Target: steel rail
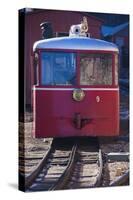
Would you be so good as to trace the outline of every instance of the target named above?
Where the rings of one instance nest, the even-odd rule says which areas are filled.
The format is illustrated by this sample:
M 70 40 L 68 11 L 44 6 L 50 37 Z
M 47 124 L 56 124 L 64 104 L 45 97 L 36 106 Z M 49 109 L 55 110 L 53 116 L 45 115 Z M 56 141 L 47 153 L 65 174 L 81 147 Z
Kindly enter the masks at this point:
M 91 160 L 93 158 L 90 158 L 90 164 L 92 164 L 92 162 L 95 163 L 93 162 L 97 163 L 98 166 L 97 167 L 98 172 L 97 173 L 95 182 L 90 187 L 96 187 L 100 186 L 101 182 L 101 179 L 103 171 L 103 165 L 102 152 L 100 148 L 99 147 L 96 151 L 96 152 L 98 155 L 97 159 L 95 161 Z M 80 184 L 80 181 L 77 180 L 77 177 L 76 180 L 74 184 L 74 188 L 81 188 L 76 186 L 79 184 Z M 70 183 L 68 182 L 66 182 L 65 187 L 66 188 L 68 187 L 69 189 L 69 183 L 71 186 L 71 182 L 72 178 L 69 179 Z M 84 147 L 84 144 L 81 145 L 81 147 L 78 146 L 78 142 L 77 141 L 77 146 L 79 147 L 78 149 L 82 154 L 82 147 Z M 79 155 L 79 159 L 78 161 L 82 162 L 82 158 L 80 161 L 80 152 Z M 88 157 L 89 155 L 93 156 L 93 154 L 89 154 L 86 156 Z M 97 146 L 97 143 L 96 145 L 95 143 L 93 147 Z M 89 152 L 89 148 L 88 150 L 88 154 Z M 76 177 L 75 175 L 74 173 L 74 177 Z M 94 176 L 90 177 L 90 180 L 92 177 Z M 81 182 L 82 185 L 82 180 Z M 73 188 L 72 186 L 71 189 Z M 61 189 L 63 188 L 58 188 Z M 89 184 L 88 187 L 89 188 Z M 76 165 L 76 162 L 75 163 Z M 79 179 L 79 176 L 78 177 Z
M 99 151 L 99 161 L 98 159 L 99 163 L 98 161 L 99 168 L 99 172 L 96 182 L 94 186 L 97 187 L 99 187 L 101 183 L 101 181 L 103 170 L 103 165 L 102 152 L 100 148 Z
M 129 181 L 129 170 L 127 170 L 126 173 L 119 177 L 115 180 L 110 183 L 109 186 L 119 186 L 124 184 L 127 183 L 128 179 Z
M 70 177 L 71 176 L 75 161 L 77 148 L 77 144 L 75 144 L 72 149 L 68 164 L 66 168 L 63 173 L 55 184 L 50 187 L 49 190 L 58 190 L 63 189 L 66 184 L 67 184 L 68 180 Z
M 32 173 L 27 176 L 26 175 L 25 182 L 25 191 L 30 187 L 40 172 L 43 168 L 43 167 L 47 161 L 47 158 L 48 160 L 50 153 L 51 155 L 52 149 L 52 147 L 54 143 L 54 138 L 46 154 L 38 164 Z

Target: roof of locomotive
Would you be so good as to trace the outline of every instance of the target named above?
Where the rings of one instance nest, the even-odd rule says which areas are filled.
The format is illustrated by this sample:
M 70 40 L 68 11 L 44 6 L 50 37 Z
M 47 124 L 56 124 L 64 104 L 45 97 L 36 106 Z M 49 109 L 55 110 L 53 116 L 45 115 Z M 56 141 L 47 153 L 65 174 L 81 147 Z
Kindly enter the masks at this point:
M 75 50 L 96 50 L 113 51 L 117 52 L 119 51 L 117 46 L 113 43 L 108 42 L 103 40 L 96 39 L 85 37 L 56 37 L 58 38 L 53 38 L 40 40 L 34 43 L 33 47 L 33 51 L 35 51 L 37 49 L 58 49 Z

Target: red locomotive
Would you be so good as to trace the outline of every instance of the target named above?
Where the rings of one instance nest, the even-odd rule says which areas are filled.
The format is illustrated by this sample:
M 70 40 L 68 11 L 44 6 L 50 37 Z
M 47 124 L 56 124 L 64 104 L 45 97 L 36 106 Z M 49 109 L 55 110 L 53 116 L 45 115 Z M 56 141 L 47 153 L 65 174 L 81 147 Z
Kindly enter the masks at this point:
M 93 39 L 86 36 L 87 28 L 86 24 L 72 26 L 71 28 L 69 37 L 65 37 L 46 39 L 35 42 L 33 49 L 34 51 L 34 70 L 36 79 L 36 83 L 33 88 L 33 114 L 34 118 L 33 129 L 33 135 L 38 138 L 49 137 L 59 137 L 82 136 L 115 136 L 119 134 L 119 96 L 118 73 L 118 49 L 116 45 L 102 40 Z

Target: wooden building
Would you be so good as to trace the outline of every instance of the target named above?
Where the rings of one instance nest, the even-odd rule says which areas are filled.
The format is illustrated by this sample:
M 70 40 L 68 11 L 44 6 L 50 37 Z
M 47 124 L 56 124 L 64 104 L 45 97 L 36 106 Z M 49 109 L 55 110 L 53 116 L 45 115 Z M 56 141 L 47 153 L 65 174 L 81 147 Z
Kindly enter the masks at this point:
M 111 42 L 115 43 L 119 47 L 120 55 L 120 61 L 121 67 L 125 67 L 128 68 L 129 66 L 129 23 L 128 22 L 115 26 L 102 26 L 102 30 L 103 38 L 104 39 Z

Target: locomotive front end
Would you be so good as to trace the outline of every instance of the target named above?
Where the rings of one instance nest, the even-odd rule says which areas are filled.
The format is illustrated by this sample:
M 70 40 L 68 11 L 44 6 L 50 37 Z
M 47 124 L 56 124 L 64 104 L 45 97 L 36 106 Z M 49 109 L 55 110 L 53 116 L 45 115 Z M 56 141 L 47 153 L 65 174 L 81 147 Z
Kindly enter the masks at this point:
M 59 137 L 82 136 L 115 136 L 119 134 L 119 97 L 118 74 L 118 48 L 114 44 L 100 40 L 89 38 L 82 34 L 79 36 L 65 37 L 48 39 L 39 41 L 34 44 L 34 55 L 35 59 L 34 69 L 36 82 L 33 88 L 33 100 L 34 126 L 34 137 L 40 138 L 47 137 Z

